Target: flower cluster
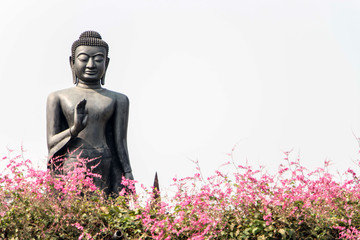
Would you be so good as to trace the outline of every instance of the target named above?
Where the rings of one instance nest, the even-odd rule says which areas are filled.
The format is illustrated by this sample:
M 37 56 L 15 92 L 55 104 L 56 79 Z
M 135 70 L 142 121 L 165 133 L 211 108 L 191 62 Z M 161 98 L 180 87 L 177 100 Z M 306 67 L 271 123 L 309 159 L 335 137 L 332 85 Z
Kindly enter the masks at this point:
M 356 171 L 349 169 L 341 175 L 340 180 L 328 172 L 329 162 L 325 162 L 323 167 L 311 171 L 302 166 L 299 159 L 291 160 L 290 152 L 285 152 L 284 163 L 280 165 L 276 174 L 270 174 L 263 168 L 256 168 L 246 165 L 238 165 L 232 160 L 223 165 L 233 165 L 233 173 L 226 174 L 218 169 L 213 176 L 203 177 L 199 165 L 194 176 L 182 178 L 174 178 L 172 186 L 174 190 L 171 195 L 154 189 L 147 189 L 141 185 L 142 193 L 135 194 L 134 181 L 123 179 L 124 190 L 118 197 L 108 198 L 93 184 L 93 179 L 100 176 L 93 174 L 87 167 L 87 160 L 79 161 L 78 165 L 64 175 L 53 175 L 47 171 L 35 170 L 29 160 L 24 160 L 21 156 L 5 157 L 1 160 L 8 163 L 6 169 L 0 176 L 0 239 L 111 239 L 115 232 L 125 239 L 308 239 L 360 239 L 360 184 Z
M 255 169 L 250 166 L 235 165 L 233 161 L 226 163 L 234 165 L 235 169 L 234 173 L 228 174 L 218 171 L 212 176 L 204 180 L 200 171 L 193 176 L 181 179 L 172 179 L 177 189 L 176 194 L 165 203 L 161 203 L 155 211 L 151 203 L 146 206 L 140 217 L 153 239 L 308 239 L 333 239 L 337 238 L 354 239 L 360 239 L 360 185 L 355 172 L 350 169 L 344 174 L 342 183 L 327 171 L 330 162 L 325 161 L 324 168 L 319 168 L 314 171 L 310 171 L 300 165 L 299 159 L 291 161 L 289 156 L 290 152 L 285 152 L 284 160 L 286 164 L 280 165 L 277 174 L 266 173 L 263 168 Z
M 136 219 L 136 212 L 129 209 L 123 196 L 114 199 L 108 198 L 94 185 L 94 178 L 100 178 L 100 175 L 92 173 L 90 165 L 91 159 L 80 159 L 70 168 L 60 174 L 56 174 L 52 171 L 35 169 L 30 160 L 25 160 L 21 154 L 14 157 L 3 157 L 1 163 L 6 163 L 6 167 L 0 175 L 0 239 L 109 239 L 116 232 L 122 231 L 131 232 L 134 236 L 134 230 L 142 228 L 141 222 Z M 58 168 L 56 172 L 60 172 L 64 169 Z M 124 222 L 129 224 L 123 226 Z

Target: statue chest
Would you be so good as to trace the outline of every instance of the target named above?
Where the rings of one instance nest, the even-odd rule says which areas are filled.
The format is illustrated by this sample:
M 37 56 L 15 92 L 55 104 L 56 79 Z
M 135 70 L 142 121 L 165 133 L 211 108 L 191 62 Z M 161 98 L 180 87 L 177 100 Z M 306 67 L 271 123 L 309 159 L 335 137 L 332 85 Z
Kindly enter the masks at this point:
M 81 94 L 73 94 L 65 97 L 61 103 L 61 106 L 63 113 L 68 121 L 68 123 L 72 123 L 74 118 L 74 110 L 77 103 L 86 98 L 86 104 L 85 108 L 88 115 L 88 120 L 89 124 L 93 123 L 98 124 L 104 123 L 113 115 L 115 107 L 115 100 L 105 95 L 97 93 L 83 93 Z

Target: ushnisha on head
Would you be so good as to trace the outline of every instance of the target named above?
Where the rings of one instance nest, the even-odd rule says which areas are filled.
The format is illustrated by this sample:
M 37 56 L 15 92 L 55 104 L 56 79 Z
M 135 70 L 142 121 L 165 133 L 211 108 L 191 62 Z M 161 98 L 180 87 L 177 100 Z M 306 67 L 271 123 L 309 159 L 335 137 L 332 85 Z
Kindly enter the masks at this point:
M 72 68 L 73 76 L 73 83 L 76 84 L 78 83 L 78 77 L 75 70 L 74 69 L 75 60 L 77 56 L 75 56 L 76 50 L 79 46 L 104 47 L 106 54 L 105 65 L 105 72 L 108 65 L 110 59 L 108 57 L 109 48 L 108 44 L 104 41 L 99 33 L 95 31 L 85 31 L 80 35 L 79 39 L 75 41 L 72 45 L 71 52 L 70 60 L 70 64 Z M 105 79 L 105 73 L 104 73 L 101 79 L 101 84 L 104 85 Z

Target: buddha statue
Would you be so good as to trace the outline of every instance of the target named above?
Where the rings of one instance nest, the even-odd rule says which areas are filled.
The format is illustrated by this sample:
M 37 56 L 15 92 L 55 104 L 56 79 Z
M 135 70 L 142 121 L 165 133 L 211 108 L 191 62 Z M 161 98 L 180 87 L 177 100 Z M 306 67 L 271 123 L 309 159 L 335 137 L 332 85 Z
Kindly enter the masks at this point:
M 105 75 L 109 62 L 108 54 L 109 50 L 108 44 L 102 40 L 100 34 L 94 31 L 86 31 L 80 35 L 80 38 L 73 43 L 70 59 L 70 64 L 72 72 L 74 87 L 53 92 L 48 96 L 46 113 L 47 119 L 47 141 L 49 156 L 48 168 L 55 171 L 60 165 L 63 170 L 82 159 L 94 159 L 88 162 L 93 168 L 93 172 L 101 175 L 101 178 L 94 178 L 94 184 L 107 194 L 118 193 L 122 188 L 121 181 L 123 177 L 133 180 L 132 170 L 130 164 L 127 145 L 127 131 L 129 108 L 129 99 L 123 94 L 109 90 L 101 86 L 105 84 Z M 55 163 L 54 159 L 59 159 Z

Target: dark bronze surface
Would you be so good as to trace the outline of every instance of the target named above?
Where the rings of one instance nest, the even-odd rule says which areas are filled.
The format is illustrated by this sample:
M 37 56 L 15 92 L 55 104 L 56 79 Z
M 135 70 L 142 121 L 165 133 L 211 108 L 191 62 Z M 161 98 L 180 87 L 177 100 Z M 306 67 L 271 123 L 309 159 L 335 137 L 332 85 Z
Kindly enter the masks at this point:
M 122 176 L 129 179 L 133 179 L 132 170 L 130 165 L 127 144 L 127 131 L 129 108 L 129 100 L 125 95 L 102 87 L 109 62 L 108 53 L 108 46 L 97 32 L 88 31 L 81 34 L 79 40 L 75 41 L 72 47 L 72 54 L 70 58 L 70 64 L 73 76 L 74 87 L 57 91 L 50 94 L 47 101 L 47 140 L 49 155 L 48 168 L 54 170 L 54 165 L 50 159 L 60 157 L 64 159 L 56 165 L 66 166 L 77 161 L 78 154 L 81 158 L 96 159 L 90 163 L 94 166 L 98 164 L 94 171 L 103 177 L 95 180 L 95 184 L 107 193 L 118 193 L 122 187 L 120 183 Z

